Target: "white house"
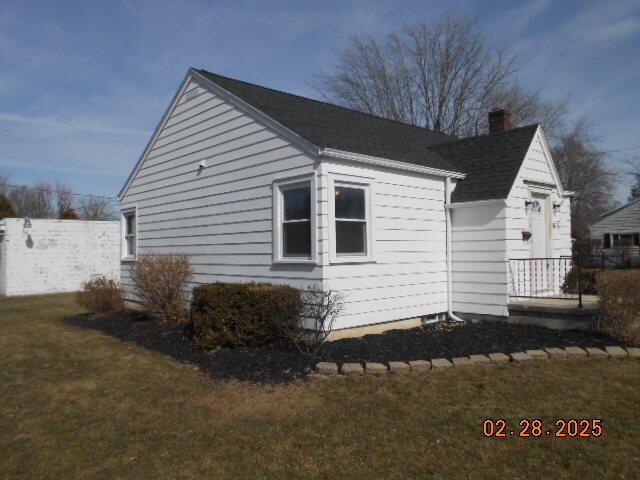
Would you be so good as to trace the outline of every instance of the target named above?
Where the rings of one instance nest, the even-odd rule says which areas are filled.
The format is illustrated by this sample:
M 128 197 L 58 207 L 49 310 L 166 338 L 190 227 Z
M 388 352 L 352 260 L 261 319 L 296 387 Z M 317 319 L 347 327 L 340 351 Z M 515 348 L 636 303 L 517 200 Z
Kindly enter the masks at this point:
M 376 325 L 380 328 L 415 325 L 422 319 L 454 313 L 506 317 L 511 286 L 510 263 L 511 258 L 554 257 L 570 254 L 570 201 L 558 178 L 542 129 L 537 125 L 509 129 L 509 114 L 501 109 L 490 113 L 491 134 L 463 139 L 213 74 L 203 70 L 190 69 L 119 195 L 123 218 L 122 283 L 129 287 L 131 263 L 139 252 L 181 252 L 189 254 L 195 270 L 194 284 L 218 281 L 251 281 L 281 283 L 302 287 L 312 284 L 343 291 L 346 310 L 335 326 L 337 330 Z
M 602 247 L 602 251 L 607 255 L 614 257 L 618 257 L 625 255 L 630 259 L 637 260 L 640 256 L 640 199 L 637 199 L 627 204 L 603 214 L 601 219 L 597 222 L 590 226 L 590 235 L 593 240 Z

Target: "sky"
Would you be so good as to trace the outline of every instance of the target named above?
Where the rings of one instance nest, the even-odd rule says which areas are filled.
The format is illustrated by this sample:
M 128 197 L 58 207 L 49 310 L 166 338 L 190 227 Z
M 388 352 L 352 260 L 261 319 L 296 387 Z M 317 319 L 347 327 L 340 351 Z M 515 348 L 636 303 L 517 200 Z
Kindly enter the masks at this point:
M 0 4 L 0 173 L 9 173 L 12 184 L 56 180 L 69 184 L 77 193 L 116 196 L 189 67 L 203 68 L 224 75 L 305 96 L 318 97 L 308 82 L 316 72 L 332 68 L 335 52 L 353 35 L 382 36 L 409 23 L 436 18 L 448 9 L 475 16 L 488 38 L 518 56 L 518 71 L 523 84 L 551 99 L 569 98 L 571 120 L 586 115 L 592 120 L 601 150 L 625 150 L 609 155 L 613 167 L 620 167 L 625 158 L 640 155 L 640 0 L 590 1 L 545 0 L 523 1 L 423 1 L 243 0 L 63 1 L 3 0 Z M 616 195 L 620 201 L 627 197 L 630 179 L 621 177 Z

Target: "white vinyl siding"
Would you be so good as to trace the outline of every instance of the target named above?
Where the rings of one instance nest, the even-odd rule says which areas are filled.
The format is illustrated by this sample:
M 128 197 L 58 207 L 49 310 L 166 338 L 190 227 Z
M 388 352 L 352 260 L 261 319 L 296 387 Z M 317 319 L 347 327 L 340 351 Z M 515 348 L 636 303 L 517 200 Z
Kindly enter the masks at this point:
M 601 241 L 604 247 L 603 239 L 605 234 L 612 236 L 613 235 L 629 234 L 634 235 L 640 233 L 640 201 L 635 201 L 605 216 L 590 227 L 590 235 L 592 239 Z M 626 248 L 628 254 L 635 257 L 640 256 L 640 247 L 632 246 Z M 612 249 L 606 249 L 605 251 L 610 254 L 617 254 L 619 253 L 615 247 L 616 243 L 613 237 Z
M 614 234 L 620 234 L 636 232 L 640 232 L 640 200 L 629 204 L 612 213 L 605 216 L 590 227 L 591 235 L 591 239 L 602 239 L 605 233 Z
M 556 183 L 547 158 L 540 134 L 538 131 L 533 140 L 524 162 L 507 200 L 508 210 L 508 220 L 507 224 L 508 234 L 508 258 L 528 258 L 530 254 L 530 246 L 528 242 L 522 241 L 522 230 L 530 230 L 529 216 L 525 208 L 525 201 L 530 200 L 530 193 L 536 182 L 542 185 L 549 185 L 549 192 L 552 203 L 561 206 L 554 212 L 552 208 L 552 257 L 571 255 L 570 206 L 570 198 L 560 198 L 558 189 L 553 187 Z
M 121 201 L 122 211 L 137 205 L 138 239 L 138 253 L 159 252 L 188 254 L 196 272 L 191 285 L 217 281 L 258 281 L 289 284 L 299 288 L 319 282 L 321 275 L 320 267 L 305 265 L 273 265 L 272 187 L 275 180 L 290 177 L 315 175 L 312 158 L 292 143 L 215 93 L 204 83 L 189 78 L 187 85 L 173 107 Z M 122 285 L 130 292 L 130 263 L 122 262 Z M 207 167 L 198 168 L 204 160 Z
M 551 239 L 550 256 L 556 258 L 571 255 L 571 224 L 570 215 L 571 209 L 570 198 L 561 196 L 551 166 L 552 161 L 546 148 L 539 129 L 534 138 L 518 175 L 507 200 L 507 259 L 531 258 L 531 247 L 529 242 L 523 240 L 522 230 L 531 231 L 530 217 L 524 202 L 531 200 L 531 192 L 535 191 L 548 193 L 550 203 L 557 205 L 557 209 L 551 208 Z M 517 265 L 512 261 L 509 265 L 509 272 L 510 290 L 517 288 L 512 283 L 518 279 Z
M 552 214 L 552 237 L 551 257 L 571 255 L 570 213 L 570 200 L 560 196 L 551 167 L 552 161 L 544 147 L 542 136 L 537 130 L 506 202 L 480 204 L 470 207 L 452 209 L 452 234 L 453 310 L 459 312 L 503 316 L 507 316 L 511 277 L 509 259 L 530 257 L 530 244 L 522 240 L 522 231 L 530 229 L 529 216 L 525 209 L 525 201 L 529 199 L 533 182 L 545 186 L 549 190 L 551 203 L 560 205 Z
M 322 162 L 318 189 L 319 258 L 322 265 L 325 288 L 341 290 L 345 297 L 345 311 L 334 327 L 338 329 L 424 316 L 446 311 L 446 278 L 444 196 L 444 178 L 393 172 L 380 168 L 359 168 L 336 162 Z M 370 192 L 373 257 L 359 264 L 357 258 L 349 257 L 353 261 L 335 264 L 331 256 L 330 239 L 332 224 L 329 205 L 329 195 L 336 193 L 329 187 L 331 177 L 338 184 L 352 184 L 370 185 Z
M 487 315 L 506 316 L 507 293 L 506 256 L 506 211 L 504 202 L 493 202 L 489 204 L 452 208 L 452 295 L 454 312 L 471 313 Z

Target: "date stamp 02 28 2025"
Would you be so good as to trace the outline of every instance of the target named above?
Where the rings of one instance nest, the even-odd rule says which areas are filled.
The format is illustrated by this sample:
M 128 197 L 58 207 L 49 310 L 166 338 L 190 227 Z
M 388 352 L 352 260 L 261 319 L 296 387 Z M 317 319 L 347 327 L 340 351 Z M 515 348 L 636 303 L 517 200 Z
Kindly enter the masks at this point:
M 523 418 L 518 423 L 518 428 L 510 429 L 508 423 L 505 419 L 485 419 L 482 426 L 484 436 L 502 438 L 510 437 L 531 438 L 549 437 L 570 438 L 588 438 L 601 437 L 603 434 L 603 424 L 602 419 L 559 419 L 555 420 L 553 428 L 549 429 L 545 427 L 541 419 L 533 419 Z

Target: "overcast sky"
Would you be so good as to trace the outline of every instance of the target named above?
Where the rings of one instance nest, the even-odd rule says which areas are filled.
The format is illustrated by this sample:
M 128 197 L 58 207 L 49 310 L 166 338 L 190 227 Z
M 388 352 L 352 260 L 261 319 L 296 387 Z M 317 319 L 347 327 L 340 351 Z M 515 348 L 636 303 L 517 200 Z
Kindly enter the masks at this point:
M 0 4 L 0 171 L 9 172 L 14 183 L 30 183 L 37 180 L 60 180 L 71 185 L 77 192 L 115 196 L 129 173 L 189 66 L 204 68 L 217 73 L 306 96 L 315 96 L 306 82 L 314 72 L 331 66 L 334 51 L 352 34 L 382 35 L 409 22 L 438 17 L 446 7 L 476 16 L 487 34 L 519 57 L 519 72 L 525 84 L 551 98 L 570 97 L 570 112 L 574 118 L 586 113 L 594 121 L 603 151 L 640 147 L 640 1 L 461 1 L 256 1 L 47 1 L 3 0 Z M 640 153 L 639 148 L 611 154 L 612 162 Z M 617 195 L 621 200 L 628 194 L 627 179 Z

